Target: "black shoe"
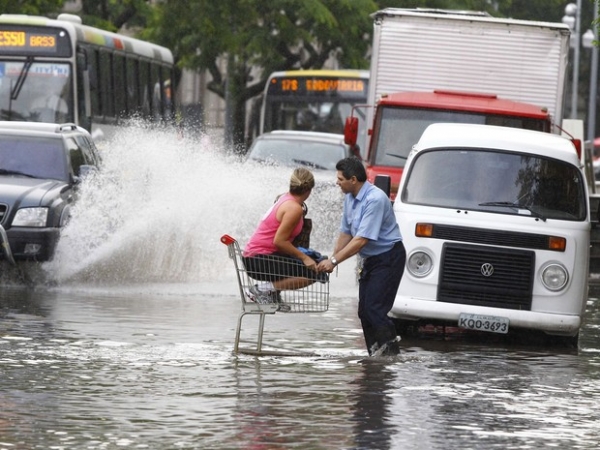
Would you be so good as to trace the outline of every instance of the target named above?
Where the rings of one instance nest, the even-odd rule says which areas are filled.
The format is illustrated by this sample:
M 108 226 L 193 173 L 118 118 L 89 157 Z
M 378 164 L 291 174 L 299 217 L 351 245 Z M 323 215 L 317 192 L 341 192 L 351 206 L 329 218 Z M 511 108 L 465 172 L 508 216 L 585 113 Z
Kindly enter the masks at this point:
M 398 335 L 396 338 L 387 342 L 380 346 L 377 342 L 371 347 L 370 352 L 370 356 L 395 356 L 400 354 L 400 350 L 399 343 L 401 339 Z

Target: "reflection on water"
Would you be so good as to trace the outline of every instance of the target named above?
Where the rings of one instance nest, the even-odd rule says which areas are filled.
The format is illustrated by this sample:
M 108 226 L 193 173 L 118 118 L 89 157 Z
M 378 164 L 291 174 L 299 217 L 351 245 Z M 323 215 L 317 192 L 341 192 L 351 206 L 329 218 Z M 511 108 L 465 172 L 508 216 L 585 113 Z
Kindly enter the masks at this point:
M 291 448 L 353 449 L 542 448 L 597 448 L 600 394 L 599 353 L 596 343 L 598 321 L 587 324 L 582 337 L 582 348 L 577 354 L 495 345 L 415 339 L 403 342 L 404 352 L 397 358 L 367 358 L 363 348 L 354 297 L 333 297 L 331 310 L 324 314 L 279 314 L 267 318 L 265 337 L 269 343 L 293 350 L 312 350 L 314 357 L 257 357 L 231 354 L 239 303 L 226 281 L 219 286 L 194 286 L 195 293 L 168 285 L 154 285 L 151 290 L 137 287 L 123 288 L 23 290 L 0 289 L 0 449 L 19 448 L 152 448 L 286 449 Z M 590 300 L 590 317 L 597 318 L 597 302 Z
M 244 239 L 277 190 L 284 190 L 288 175 L 267 168 L 263 174 L 247 172 L 240 163 L 214 153 L 206 142 L 182 142 L 133 130 L 122 138 L 121 166 L 107 153 L 108 178 L 97 182 L 83 200 L 93 207 L 78 210 L 61 244 L 59 263 L 44 265 L 43 272 L 54 282 L 26 288 L 9 268 L 3 268 L 4 283 L 0 287 L 0 449 L 115 449 L 120 448 L 175 449 L 480 449 L 597 448 L 600 398 L 600 312 L 597 292 L 591 291 L 579 352 L 563 353 L 558 350 L 460 341 L 404 339 L 402 355 L 392 358 L 367 358 L 356 313 L 356 288 L 352 263 L 342 264 L 331 280 L 331 310 L 318 314 L 276 314 L 266 319 L 265 338 L 267 344 L 290 350 L 314 352 L 312 356 L 260 357 L 231 354 L 240 304 L 231 261 L 218 239 L 225 231 Z M 319 231 L 315 238 L 327 252 L 338 220 L 330 231 Z M 180 181 L 167 183 L 168 173 L 178 173 Z M 278 185 L 263 188 L 264 179 Z M 248 318 L 248 331 L 257 324 Z
M 395 433 L 395 425 L 391 420 L 393 393 L 390 388 L 394 378 L 394 373 L 388 362 L 373 358 L 375 359 L 366 359 L 361 362 L 360 369 L 357 379 L 353 382 L 357 387 L 350 396 L 353 404 L 354 444 L 353 448 L 366 450 L 376 448 L 386 449 L 391 447 L 392 438 Z

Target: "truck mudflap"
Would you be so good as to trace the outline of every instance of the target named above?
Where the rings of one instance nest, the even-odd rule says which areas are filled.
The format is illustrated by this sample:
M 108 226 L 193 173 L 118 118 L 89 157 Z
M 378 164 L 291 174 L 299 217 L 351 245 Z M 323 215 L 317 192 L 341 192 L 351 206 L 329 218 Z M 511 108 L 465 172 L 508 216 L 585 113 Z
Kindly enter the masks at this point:
M 16 266 L 16 263 L 12 254 L 12 253 L 6 232 L 2 225 L 0 225 L 0 242 L 2 249 L 3 255 L 4 253 L 5 258 L 11 265 Z

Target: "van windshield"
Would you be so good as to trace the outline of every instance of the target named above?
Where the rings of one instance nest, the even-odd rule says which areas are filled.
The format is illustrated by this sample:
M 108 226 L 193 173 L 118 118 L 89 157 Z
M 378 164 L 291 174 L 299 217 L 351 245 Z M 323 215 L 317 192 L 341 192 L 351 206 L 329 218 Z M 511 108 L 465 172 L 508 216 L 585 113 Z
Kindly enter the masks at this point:
M 587 215 L 584 182 L 582 175 L 576 167 L 562 161 L 533 155 L 502 152 L 486 150 L 460 149 L 437 149 L 430 151 L 424 151 L 416 156 L 406 180 L 401 196 L 403 202 L 431 206 L 475 210 L 505 214 L 528 215 L 544 219 L 554 219 L 580 221 L 585 220 Z

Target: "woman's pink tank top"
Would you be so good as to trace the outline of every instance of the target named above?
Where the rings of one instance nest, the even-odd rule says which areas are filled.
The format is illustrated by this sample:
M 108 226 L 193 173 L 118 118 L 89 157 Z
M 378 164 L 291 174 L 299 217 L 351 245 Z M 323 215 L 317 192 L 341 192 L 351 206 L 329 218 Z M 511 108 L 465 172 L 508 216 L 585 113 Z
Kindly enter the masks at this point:
M 293 197 L 289 192 L 280 197 L 270 209 L 265 214 L 254 233 L 251 237 L 246 246 L 243 253 L 244 257 L 250 257 L 262 254 L 271 254 L 276 252 L 277 248 L 273 242 L 276 233 L 281 223 L 276 219 L 276 215 L 279 208 L 283 203 L 290 200 L 295 201 Z M 303 225 L 303 219 L 302 217 L 293 230 L 289 238 L 290 243 L 300 232 Z

